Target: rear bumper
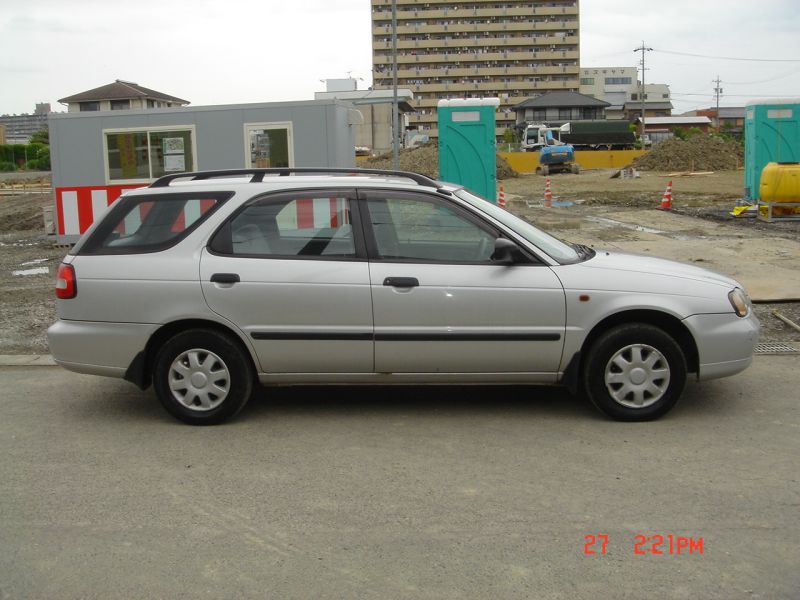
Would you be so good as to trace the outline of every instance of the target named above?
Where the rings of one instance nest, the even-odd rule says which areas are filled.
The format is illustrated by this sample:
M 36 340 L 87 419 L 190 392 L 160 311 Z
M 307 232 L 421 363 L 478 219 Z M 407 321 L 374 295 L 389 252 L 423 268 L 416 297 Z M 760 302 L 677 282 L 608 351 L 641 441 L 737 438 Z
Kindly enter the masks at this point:
M 698 380 L 706 380 L 730 376 L 745 370 L 752 363 L 754 349 L 758 340 L 760 327 L 758 320 L 752 312 L 749 316 L 742 318 L 732 314 L 707 314 L 688 317 L 684 322 L 691 332 L 697 344 L 699 360 Z
M 149 338 L 156 326 L 149 324 L 117 323 L 82 321 L 75 321 L 59 319 L 47 331 L 48 340 L 50 351 L 56 363 L 69 370 L 82 373 L 122 378 L 138 353 L 144 349 Z

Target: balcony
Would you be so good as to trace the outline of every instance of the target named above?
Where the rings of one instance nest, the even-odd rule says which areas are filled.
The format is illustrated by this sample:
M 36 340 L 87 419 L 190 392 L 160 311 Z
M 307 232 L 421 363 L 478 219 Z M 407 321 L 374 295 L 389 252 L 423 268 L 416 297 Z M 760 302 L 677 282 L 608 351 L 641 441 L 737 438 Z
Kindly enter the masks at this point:
M 580 23 L 575 19 L 559 21 L 535 22 L 526 21 L 503 23 L 497 22 L 465 23 L 433 23 L 422 25 L 399 23 L 397 29 L 397 33 L 399 37 L 411 35 L 474 32 L 478 33 L 489 32 L 516 31 L 530 31 L 577 30 Z M 391 35 L 391 28 L 390 23 L 373 24 L 372 31 L 373 35 Z
M 418 69 L 408 68 L 398 68 L 398 79 L 423 79 L 439 77 L 459 78 L 468 77 L 482 77 L 489 76 L 493 81 L 506 76 L 519 76 L 566 74 L 578 75 L 579 68 L 577 64 L 562 66 L 543 66 L 533 67 L 526 65 L 520 65 L 509 67 L 503 67 L 474 63 L 476 66 L 453 66 Z
M 502 47 L 506 46 L 519 47 L 536 47 L 555 46 L 554 50 L 559 46 L 577 46 L 579 42 L 578 36 L 543 36 L 539 37 L 517 36 L 504 38 L 485 36 L 473 38 L 435 39 L 413 40 L 399 38 L 397 44 L 398 50 L 430 49 L 450 48 L 457 50 L 466 51 L 472 48 L 477 49 L 483 49 L 489 47 Z M 373 38 L 372 48 L 374 52 L 383 51 L 391 51 L 392 44 L 390 39 Z
M 399 65 L 408 65 L 421 64 L 425 65 L 445 63 L 449 64 L 458 63 L 462 65 L 473 63 L 484 66 L 493 61 L 501 61 L 512 60 L 541 62 L 559 60 L 579 60 L 579 54 L 577 50 L 547 50 L 533 47 L 529 50 L 523 51 L 484 52 L 460 50 L 446 54 L 442 53 L 398 54 L 397 60 Z M 385 65 L 389 69 L 392 62 L 391 55 L 382 55 L 375 51 L 373 61 L 374 66 Z
M 540 6 L 529 7 L 530 1 L 528 0 L 518 6 L 507 8 L 435 8 L 425 9 L 421 7 L 410 9 L 404 6 L 398 6 L 397 15 L 398 20 L 421 19 L 432 19 L 482 17 L 495 18 L 507 16 L 566 16 L 577 15 L 579 11 L 577 5 L 568 5 L 552 7 Z M 377 3 L 373 2 L 372 6 L 385 6 L 388 10 L 372 13 L 372 21 L 391 21 L 391 2 Z M 431 5 L 444 4 L 452 4 L 452 2 L 435 2 L 427 2 Z

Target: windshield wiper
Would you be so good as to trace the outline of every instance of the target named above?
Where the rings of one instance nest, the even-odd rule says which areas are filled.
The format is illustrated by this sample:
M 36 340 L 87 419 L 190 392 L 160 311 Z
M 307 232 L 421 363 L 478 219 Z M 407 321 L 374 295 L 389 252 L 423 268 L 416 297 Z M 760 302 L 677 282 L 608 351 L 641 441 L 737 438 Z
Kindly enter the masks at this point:
M 592 257 L 596 254 L 595 250 L 590 247 L 586 245 L 574 243 L 570 245 L 577 251 L 581 258 L 587 259 Z

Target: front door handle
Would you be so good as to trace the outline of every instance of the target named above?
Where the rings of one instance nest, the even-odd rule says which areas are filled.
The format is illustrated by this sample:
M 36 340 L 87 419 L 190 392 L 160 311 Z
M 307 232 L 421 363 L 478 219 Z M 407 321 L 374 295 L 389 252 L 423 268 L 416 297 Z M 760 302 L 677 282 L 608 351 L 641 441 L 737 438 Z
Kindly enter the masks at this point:
M 419 279 L 412 277 L 388 277 L 384 279 L 383 284 L 384 286 L 401 287 L 406 288 L 419 286 Z
M 240 275 L 233 273 L 216 273 L 211 276 L 210 280 L 212 283 L 231 284 L 240 282 Z

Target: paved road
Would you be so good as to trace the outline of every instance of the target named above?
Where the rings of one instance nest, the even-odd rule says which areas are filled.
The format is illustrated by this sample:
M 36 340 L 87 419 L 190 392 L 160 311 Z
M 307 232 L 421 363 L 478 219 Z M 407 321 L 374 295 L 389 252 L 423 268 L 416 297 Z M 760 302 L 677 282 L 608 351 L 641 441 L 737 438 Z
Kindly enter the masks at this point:
M 169 419 L 152 398 L 123 382 L 71 374 L 54 367 L 0 367 L 0 598 L 409 598 L 417 599 L 512 598 L 797 598 L 800 593 L 799 555 L 800 360 L 796 357 L 759 357 L 751 370 L 732 379 L 690 385 L 682 403 L 666 419 L 650 424 L 621 424 L 604 420 L 589 407 L 558 390 L 545 388 L 401 389 L 284 389 L 252 403 L 234 423 L 214 428 L 191 428 Z M 637 548 L 651 551 L 654 535 L 673 536 L 673 553 L 635 555 L 638 534 L 649 538 Z M 677 537 L 694 538 L 694 552 L 677 554 Z M 584 552 L 589 533 L 609 536 L 604 556 L 600 538 Z

